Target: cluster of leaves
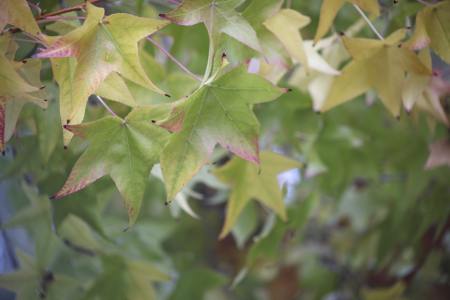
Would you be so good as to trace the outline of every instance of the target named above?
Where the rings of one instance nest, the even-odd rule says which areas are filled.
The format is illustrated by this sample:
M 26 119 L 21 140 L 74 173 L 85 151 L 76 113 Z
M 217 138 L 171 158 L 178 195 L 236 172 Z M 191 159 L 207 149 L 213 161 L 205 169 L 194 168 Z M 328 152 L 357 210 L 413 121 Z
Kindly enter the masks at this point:
M 450 63 L 450 2 L 389 4 L 375 0 L 356 1 L 324 0 L 322 5 L 291 3 L 284 9 L 282 0 L 183 0 L 163 8 L 158 1 L 136 1 L 136 7 L 109 7 L 107 1 L 89 1 L 45 14 L 24 0 L 0 1 L 0 148 L 5 155 L 1 162 L 2 185 L 17 212 L 3 227 L 25 226 L 34 239 L 34 259 L 20 250 L 17 255 L 20 270 L 0 277 L 0 286 L 16 292 L 18 299 L 80 299 L 192 299 L 228 297 L 226 274 L 233 279 L 233 298 L 254 299 L 265 293 L 272 299 L 295 299 L 299 294 L 316 300 L 333 291 L 347 297 L 370 299 L 399 299 L 408 286 L 420 297 L 431 292 L 416 274 L 433 279 L 441 276 L 436 266 L 449 255 L 443 250 L 448 221 L 450 146 L 447 135 L 450 86 L 445 71 Z M 109 200 L 121 198 L 129 215 L 126 227 L 122 210 Z M 350 8 L 352 3 L 355 13 L 336 23 L 337 12 Z M 385 39 L 365 13 L 384 26 L 389 34 Z M 180 274 L 175 284 L 149 284 L 177 277 L 167 275 Z M 365 94 L 366 101 L 335 107 Z M 333 25 L 347 29 L 324 38 Z M 180 227 L 172 220 L 181 210 L 192 216 L 180 215 Z M 405 19 L 415 24 L 412 28 L 397 24 Z M 64 262 L 71 259 L 76 252 L 76 268 Z M 307 29 L 310 22 L 318 22 L 317 30 Z M 374 99 L 378 98 L 388 110 L 387 114 Z M 195 213 L 187 199 L 195 200 Z M 363 30 L 365 19 L 372 30 Z M 361 272 L 366 281 L 356 282 Z M 436 139 L 429 153 L 426 146 Z M 285 178 L 284 190 L 278 185 Z

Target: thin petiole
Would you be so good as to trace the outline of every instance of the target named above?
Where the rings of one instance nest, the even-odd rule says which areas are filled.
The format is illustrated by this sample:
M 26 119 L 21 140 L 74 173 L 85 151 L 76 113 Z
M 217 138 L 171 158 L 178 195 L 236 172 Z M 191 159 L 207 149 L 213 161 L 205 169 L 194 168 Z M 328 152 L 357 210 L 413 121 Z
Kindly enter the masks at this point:
M 383 36 L 381 35 L 373 24 L 363 11 L 361 9 L 358 5 L 354 4 L 353 5 L 354 7 L 363 18 L 369 26 L 371 29 L 380 40 L 384 40 Z
M 162 52 L 169 58 L 178 66 L 189 75 L 196 80 L 201 82 L 202 80 L 200 77 L 192 72 L 178 60 L 169 52 L 162 46 L 157 42 L 149 36 L 147 36 L 147 40 L 149 41 Z
M 100 96 L 96 95 L 97 100 L 102 104 L 105 108 L 111 115 L 115 117 L 120 118 L 106 103 Z

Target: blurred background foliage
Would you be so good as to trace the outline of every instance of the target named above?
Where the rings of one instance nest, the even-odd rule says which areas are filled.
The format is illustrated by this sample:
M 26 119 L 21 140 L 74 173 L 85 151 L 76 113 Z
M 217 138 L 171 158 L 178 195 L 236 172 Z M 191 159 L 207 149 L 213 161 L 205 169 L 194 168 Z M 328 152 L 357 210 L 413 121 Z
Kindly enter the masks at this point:
M 76 138 L 67 150 L 63 148 L 58 110 L 57 87 L 53 81 L 49 63 L 44 61 L 41 76 L 50 98 L 47 111 L 30 105 L 22 112 L 17 130 L 0 161 L 0 256 L 0 299 L 27 299 L 238 299 L 319 299 L 334 300 L 355 299 L 378 300 L 425 299 L 450 299 L 450 170 L 447 166 L 424 170 L 431 143 L 449 136 L 444 125 L 432 125 L 424 115 L 403 116 L 397 121 L 369 94 L 324 114 L 315 114 L 310 97 L 289 73 L 280 80 L 280 85 L 294 89 L 276 101 L 255 107 L 261 126 L 261 148 L 279 152 L 303 162 L 305 168 L 285 173 L 279 179 L 284 182 L 289 219 L 284 223 L 263 207 L 252 203 L 245 209 L 232 233 L 222 240 L 217 240 L 224 218 L 228 189 L 210 174 L 216 165 L 206 167 L 190 185 L 182 204 L 164 205 L 165 191 L 157 171 L 149 177 L 143 206 L 137 224 L 128 231 L 126 212 L 112 181 L 105 177 L 81 192 L 53 202 L 48 198 L 62 186 L 73 164 L 87 144 Z M 202 25 L 187 27 L 169 25 L 158 34 L 171 53 L 185 63 L 194 73 L 201 74 L 205 67 L 208 48 L 207 33 Z M 188 94 L 197 84 L 161 53 L 146 42 L 142 60 L 150 78 L 177 99 Z M 119 0 L 98 2 L 108 13 L 125 12 L 143 16 L 151 16 L 174 7 L 173 1 Z M 375 23 L 386 33 L 403 26 L 405 18 L 412 16 L 423 6 L 417 1 L 401 1 L 399 5 L 382 0 L 383 15 Z M 285 4 L 311 17 L 312 23 L 301 31 L 305 39 L 311 39 L 315 34 L 321 2 L 292 0 Z M 334 26 L 335 31 L 345 30 L 361 17 L 349 5 L 340 12 Z M 130 83 L 130 90 L 139 103 L 170 101 Z M 39 6 L 44 13 L 80 3 L 72 0 L 41 0 Z M 90 101 L 86 121 L 97 119 L 107 113 L 94 101 Z M 34 44 L 20 43 L 17 60 L 29 57 L 36 50 Z M 125 106 L 111 102 L 113 109 L 123 116 L 129 111 Z M 438 61 L 438 67 L 450 78 L 449 68 Z M 217 161 L 223 164 L 224 151 L 217 150 Z M 369 29 L 363 29 L 359 36 L 371 36 Z

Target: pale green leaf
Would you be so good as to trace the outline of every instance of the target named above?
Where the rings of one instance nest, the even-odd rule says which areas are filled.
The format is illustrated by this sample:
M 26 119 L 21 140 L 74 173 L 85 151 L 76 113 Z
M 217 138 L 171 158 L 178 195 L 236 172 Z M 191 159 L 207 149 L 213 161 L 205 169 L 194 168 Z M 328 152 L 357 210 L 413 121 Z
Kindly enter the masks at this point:
M 250 200 L 256 199 L 279 215 L 284 220 L 286 220 L 286 215 L 284 202 L 282 193 L 277 180 L 277 175 L 284 171 L 300 167 L 301 163 L 271 152 L 261 152 L 261 164 L 259 167 L 238 157 L 234 158 L 223 167 L 213 173 L 221 180 L 229 184 L 232 191 L 228 202 L 225 223 L 219 238 L 225 237 L 233 227 L 242 211 Z
M 204 85 L 189 97 L 174 104 L 171 115 L 162 125 L 175 133 L 171 136 L 163 151 L 161 159 L 161 166 L 166 186 L 168 201 L 173 200 L 175 196 L 208 160 L 217 143 L 239 156 L 255 163 L 259 163 L 258 148 L 258 138 L 259 124 L 252 110 L 252 105 L 273 100 L 282 94 L 282 90 L 274 86 L 269 82 L 254 74 L 248 74 L 242 66 L 231 70 L 213 81 Z

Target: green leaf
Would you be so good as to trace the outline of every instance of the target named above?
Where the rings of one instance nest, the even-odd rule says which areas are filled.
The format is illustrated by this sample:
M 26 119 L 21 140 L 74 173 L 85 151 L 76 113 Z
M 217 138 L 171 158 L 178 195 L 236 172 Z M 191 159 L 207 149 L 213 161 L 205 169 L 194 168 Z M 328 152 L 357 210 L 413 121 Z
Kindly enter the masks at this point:
M 75 75 L 77 64 L 75 58 L 52 58 L 52 67 L 55 79 L 59 86 L 59 102 L 61 123 L 66 124 L 70 123 L 77 124 L 83 121 L 85 112 L 85 108 L 87 101 L 81 102 L 77 93 L 77 85 L 75 81 Z M 133 107 L 136 105 L 135 101 L 123 79 L 116 73 L 111 73 L 99 86 L 95 92 L 100 96 Z M 73 136 L 71 132 L 64 130 L 63 133 L 63 141 L 66 146 L 69 144 Z M 78 110 L 74 116 L 74 111 L 81 104 L 84 108 Z
M 238 248 L 243 249 L 245 245 L 248 240 L 259 226 L 257 210 L 255 205 L 251 205 L 254 203 L 250 203 L 245 206 L 238 218 L 235 224 L 233 227 L 231 232 L 236 242 Z
M 287 216 L 289 221 L 285 222 L 278 219 L 277 222 L 270 232 L 257 241 L 250 249 L 248 253 L 246 265 L 252 267 L 261 262 L 268 261 L 273 261 L 277 259 L 282 241 L 287 231 L 292 230 L 301 231 L 305 225 L 311 212 L 318 201 L 318 194 L 313 193 L 299 203 L 296 203 L 290 207 L 288 207 Z
M 27 63 L 10 61 L 3 53 L 0 53 L 0 151 L 3 151 L 5 144 L 13 134 L 19 115 L 25 103 L 29 102 L 40 106 L 43 108 L 47 107 L 47 100 L 43 99 L 40 90 L 41 86 L 39 77 L 40 63 L 38 60 L 31 60 Z M 19 72 L 23 68 L 28 78 L 23 78 Z
M 214 44 L 218 41 L 220 33 L 224 33 L 234 38 L 244 44 L 257 51 L 261 51 L 261 47 L 255 31 L 249 23 L 234 9 L 244 1 L 240 0 L 186 0 L 179 6 L 166 14 L 161 14 L 161 16 L 179 25 L 190 26 L 200 23 L 204 23 L 211 38 L 211 42 Z
M 13 272 L 0 275 L 0 287 L 15 292 L 17 300 L 37 300 L 42 299 L 55 300 L 64 298 L 65 299 L 73 299 L 74 291 L 77 286 L 76 280 L 61 274 L 56 274 L 41 268 L 39 266 L 30 256 L 20 250 L 16 250 L 16 254 L 18 258 L 20 269 Z
M 59 81 L 68 80 L 70 82 L 60 84 L 68 84 L 66 93 L 72 93 L 66 99 L 70 104 L 70 110 L 62 124 L 78 124 L 83 119 L 88 97 L 96 91 L 111 73 L 118 73 L 127 79 L 156 92 L 164 94 L 147 76 L 140 63 L 137 44 L 141 39 L 165 26 L 168 22 L 161 20 L 137 17 L 127 14 L 114 14 L 104 18 L 104 9 L 87 3 L 87 18 L 82 26 L 57 39 L 51 39 L 51 45 L 37 54 L 36 57 L 46 58 L 77 57 L 77 63 L 72 80 L 70 76 L 70 69 L 66 69 L 61 76 L 56 76 Z
M 68 215 L 59 227 L 58 232 L 59 237 L 68 242 L 74 247 L 76 247 L 85 251 L 92 251 L 92 254 L 98 253 L 102 253 L 102 246 L 94 237 L 91 230 L 87 224 L 83 220 L 78 217 L 74 215 Z
M 246 8 L 242 14 L 254 28 L 260 27 L 263 23 L 266 20 L 274 15 L 279 11 L 283 4 L 283 0 L 252 0 Z
M 282 94 L 282 90 L 274 86 L 263 78 L 253 74 L 248 74 L 243 67 L 235 68 L 203 86 L 186 99 L 175 103 L 170 116 L 161 125 L 176 133 L 171 136 L 168 143 L 165 147 L 161 159 L 161 166 L 166 186 L 168 201 L 173 200 L 175 196 L 208 160 L 215 146 L 219 144 L 239 156 L 255 163 L 259 163 L 258 142 L 259 124 L 252 111 L 252 105 L 273 100 Z
M 225 277 L 221 274 L 205 268 L 199 267 L 190 270 L 186 270 L 178 281 L 175 290 L 171 296 L 169 300 L 197 299 L 205 299 L 205 294 L 209 291 L 215 288 L 218 288 L 225 285 L 227 281 Z
M 124 199 L 128 211 L 130 227 L 136 220 L 138 215 L 150 170 L 154 164 L 158 162 L 161 150 L 167 139 L 168 133 L 163 129 L 153 124 L 157 120 L 164 118 L 167 112 L 167 108 L 163 106 L 147 106 L 136 108 L 123 120 L 117 117 L 107 117 L 93 122 L 76 125 L 68 125 L 64 127 L 76 135 L 88 139 L 91 143 L 74 166 L 65 184 L 53 197 L 60 198 L 78 191 L 105 175 L 110 175 Z
M 274 211 L 284 220 L 286 220 L 286 215 L 284 202 L 282 193 L 277 180 L 277 174 L 302 166 L 299 162 L 287 158 L 271 152 L 261 152 L 261 164 L 259 167 L 238 157 L 234 157 L 229 163 L 215 171 L 214 174 L 222 181 L 229 184 L 232 189 L 232 193 L 228 202 L 225 222 L 219 238 L 224 238 L 234 226 L 239 216 L 250 200 L 255 199 Z

